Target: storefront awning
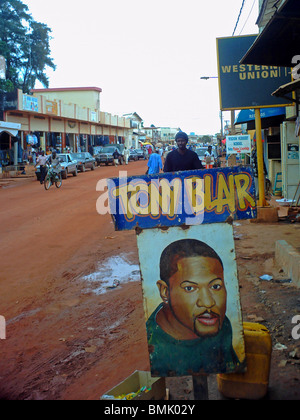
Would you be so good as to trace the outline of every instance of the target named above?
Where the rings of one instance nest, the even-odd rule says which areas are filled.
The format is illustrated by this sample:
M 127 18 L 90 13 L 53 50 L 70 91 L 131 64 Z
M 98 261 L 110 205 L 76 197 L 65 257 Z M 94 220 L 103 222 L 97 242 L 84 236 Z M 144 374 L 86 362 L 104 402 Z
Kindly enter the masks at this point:
M 287 67 L 293 67 L 292 58 L 297 55 L 299 55 L 300 35 L 300 4 L 299 0 L 286 0 L 277 10 L 264 29 L 241 60 L 240 64 L 248 64 L 272 66 Z
M 12 136 L 15 137 L 17 136 L 18 132 L 21 128 L 21 124 L 14 123 L 8 122 L 0 121 L 0 135 L 2 132 L 6 132 Z
M 276 90 L 276 91 L 272 93 L 272 96 L 278 97 L 282 97 L 290 100 L 290 101 L 299 103 L 300 102 L 296 99 L 292 99 L 290 96 L 286 96 L 292 92 L 294 92 L 300 90 L 300 79 L 281 86 Z
M 279 126 L 285 120 L 286 116 L 286 111 L 285 107 L 276 107 L 270 108 L 261 109 L 260 113 L 261 115 L 261 121 L 262 129 L 266 129 L 266 128 Z M 247 124 L 247 130 L 255 130 L 255 112 L 252 108 L 248 110 L 241 110 L 236 119 L 233 125 Z
M 254 109 L 251 109 L 247 110 L 241 110 L 238 115 L 233 125 L 237 125 L 247 123 L 255 120 L 255 113 Z M 274 108 L 269 108 L 261 109 L 260 113 L 262 119 L 267 118 L 269 118 L 279 116 L 285 116 L 286 112 L 285 107 L 276 107 Z

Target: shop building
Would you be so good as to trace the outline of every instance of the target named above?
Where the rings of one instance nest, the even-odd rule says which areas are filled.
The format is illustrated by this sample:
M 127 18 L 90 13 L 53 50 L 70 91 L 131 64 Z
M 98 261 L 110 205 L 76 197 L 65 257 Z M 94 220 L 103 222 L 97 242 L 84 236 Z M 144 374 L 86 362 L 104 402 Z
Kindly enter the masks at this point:
M 7 124 L 20 124 L 20 129 L 16 137 L 12 136 L 8 131 L 2 131 L 0 135 L 0 149 L 8 158 L 17 140 L 20 151 L 28 151 L 33 147 L 48 151 L 53 148 L 59 151 L 69 149 L 74 152 L 81 151 L 88 151 L 91 146 L 95 148 L 102 145 L 115 143 L 128 144 L 128 134 L 131 127 L 129 119 L 101 111 L 100 100 L 101 89 L 96 87 L 83 87 L 81 88 L 44 89 L 33 89 L 30 95 L 25 94 L 20 90 L 0 95 L 0 120 Z M 19 151 L 19 161 L 21 154 Z

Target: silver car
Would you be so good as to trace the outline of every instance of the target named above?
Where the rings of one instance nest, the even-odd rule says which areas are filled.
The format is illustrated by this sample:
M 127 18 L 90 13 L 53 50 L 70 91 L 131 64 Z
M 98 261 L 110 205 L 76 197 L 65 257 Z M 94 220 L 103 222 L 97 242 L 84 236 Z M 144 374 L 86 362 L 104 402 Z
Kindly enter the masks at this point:
M 72 159 L 72 157 L 70 153 L 62 153 L 57 155 L 59 161 L 62 168 L 61 175 L 62 173 L 62 178 L 65 179 L 67 178 L 68 174 L 73 174 L 73 176 L 77 176 L 78 171 L 77 170 L 77 161 Z
M 81 172 L 85 172 L 85 170 L 89 168 L 92 170 L 96 169 L 95 168 L 95 163 L 96 161 L 94 157 L 88 152 L 83 152 L 79 153 L 71 153 L 71 156 L 73 160 L 77 161 L 77 169 L 81 171 Z
M 208 149 L 208 147 L 197 147 L 195 150 L 204 168 L 206 165 L 205 153 Z M 212 149 L 212 151 L 214 158 L 214 162 L 213 166 L 215 167 L 219 167 L 220 165 L 220 164 L 217 152 L 214 146 Z

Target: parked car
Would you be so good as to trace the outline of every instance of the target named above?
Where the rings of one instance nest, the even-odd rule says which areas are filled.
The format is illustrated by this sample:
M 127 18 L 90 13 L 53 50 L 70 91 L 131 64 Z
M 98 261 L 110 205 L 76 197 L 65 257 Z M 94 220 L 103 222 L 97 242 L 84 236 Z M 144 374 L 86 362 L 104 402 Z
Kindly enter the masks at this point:
M 94 156 L 97 166 L 100 166 L 100 154 L 102 153 L 103 147 L 101 146 L 99 147 L 97 147 L 96 152 L 95 151 Z
M 116 149 L 118 149 L 120 154 L 119 159 L 119 163 L 122 164 L 123 164 L 124 160 L 123 156 L 118 146 L 119 145 L 111 145 L 107 146 L 104 146 L 99 154 L 95 156 L 98 165 L 99 167 L 101 163 L 104 163 L 106 166 L 110 164 L 113 164 L 114 161 L 113 154 Z
M 200 159 L 203 166 L 204 167 L 206 166 L 205 153 L 208 149 L 207 147 L 197 147 L 195 151 Z M 216 150 L 213 146 L 212 150 L 214 157 L 214 162 L 213 166 L 215 167 L 219 167 L 220 165 L 220 161 Z
M 136 152 L 138 156 L 138 159 L 144 159 L 145 161 L 146 157 L 146 153 L 145 150 L 141 149 L 135 149 Z
M 134 149 L 130 149 L 129 152 L 130 152 L 129 157 L 129 161 L 137 161 L 139 158 L 137 153 Z
M 77 169 L 81 171 L 81 172 L 85 172 L 86 169 L 89 168 L 92 170 L 96 169 L 95 168 L 95 163 L 96 161 L 94 157 L 88 152 L 83 152 L 79 153 L 71 153 L 71 156 L 73 160 L 77 161 Z
M 62 178 L 65 179 L 67 178 L 68 174 L 73 174 L 73 176 L 77 176 L 78 171 L 77 168 L 77 161 L 73 159 L 70 153 L 62 153 L 57 155 L 61 166 L 62 168 L 61 175 L 62 173 Z
M 102 146 L 94 146 L 93 149 L 94 152 L 93 155 L 94 156 L 98 155 L 101 151 L 102 150 Z

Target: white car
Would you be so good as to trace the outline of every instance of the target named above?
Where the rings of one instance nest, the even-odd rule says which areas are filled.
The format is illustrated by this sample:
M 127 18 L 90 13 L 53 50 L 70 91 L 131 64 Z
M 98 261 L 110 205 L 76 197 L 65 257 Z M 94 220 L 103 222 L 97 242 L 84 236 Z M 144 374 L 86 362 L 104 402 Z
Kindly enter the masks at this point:
M 207 153 L 208 149 L 207 147 L 199 147 L 195 149 L 195 151 L 197 154 L 204 168 L 206 166 L 205 153 L 206 151 Z M 217 152 L 215 148 L 213 146 L 212 151 L 214 158 L 213 166 L 216 167 L 220 166 L 219 164 L 219 160 Z

